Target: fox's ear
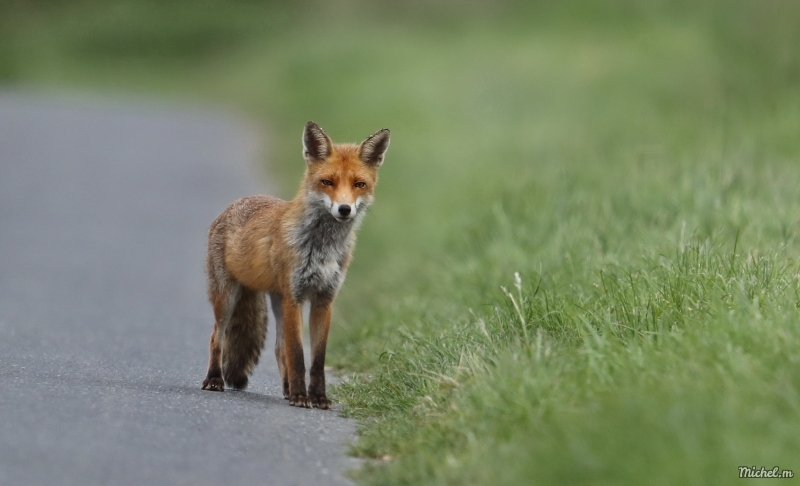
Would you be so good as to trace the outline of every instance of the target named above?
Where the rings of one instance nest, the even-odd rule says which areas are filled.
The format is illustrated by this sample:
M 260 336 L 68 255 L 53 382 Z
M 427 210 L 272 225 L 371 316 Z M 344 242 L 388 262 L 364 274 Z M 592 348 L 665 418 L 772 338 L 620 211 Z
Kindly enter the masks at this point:
M 303 134 L 303 155 L 307 162 L 310 163 L 324 160 L 331 154 L 333 143 L 326 133 L 313 121 L 309 121 L 305 126 Z
M 390 140 L 390 131 L 384 128 L 371 135 L 359 145 L 359 157 L 364 163 L 378 167 L 383 163 L 385 153 L 388 148 Z

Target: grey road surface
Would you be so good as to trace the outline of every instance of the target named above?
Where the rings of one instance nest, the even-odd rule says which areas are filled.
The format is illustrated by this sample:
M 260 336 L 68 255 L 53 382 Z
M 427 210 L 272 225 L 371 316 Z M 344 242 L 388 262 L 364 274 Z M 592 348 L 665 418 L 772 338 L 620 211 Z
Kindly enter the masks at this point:
M 255 166 L 259 141 L 247 125 L 218 111 L 53 98 L 43 99 L 7 92 L 0 95 L 0 485 L 61 485 L 348 484 L 342 473 L 356 463 L 345 456 L 346 442 L 352 439 L 353 425 L 333 412 L 292 408 L 281 397 L 272 347 L 274 332 L 270 325 L 268 345 L 248 391 L 207 392 L 200 389 L 205 372 L 212 313 L 206 300 L 203 267 L 207 226 L 233 199 L 265 190 Z

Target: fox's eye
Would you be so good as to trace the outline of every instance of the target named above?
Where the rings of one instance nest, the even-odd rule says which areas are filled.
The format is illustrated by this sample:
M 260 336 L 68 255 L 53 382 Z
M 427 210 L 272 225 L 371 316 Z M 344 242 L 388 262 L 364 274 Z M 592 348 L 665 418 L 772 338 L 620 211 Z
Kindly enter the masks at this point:
M 332 181 L 327 179 L 323 179 L 322 181 L 321 179 L 321 183 L 326 186 L 333 186 L 333 182 Z
M 358 188 L 362 188 L 366 187 L 366 183 L 362 181 L 361 181 L 354 183 L 354 187 Z

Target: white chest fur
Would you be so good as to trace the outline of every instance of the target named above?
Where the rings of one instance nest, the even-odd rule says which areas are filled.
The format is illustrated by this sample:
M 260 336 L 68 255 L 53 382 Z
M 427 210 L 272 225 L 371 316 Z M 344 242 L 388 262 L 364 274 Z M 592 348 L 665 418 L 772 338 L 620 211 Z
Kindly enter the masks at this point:
M 333 298 L 343 283 L 345 277 L 344 262 L 352 249 L 355 231 L 359 218 L 352 221 L 340 222 L 334 219 L 326 210 L 313 212 L 313 217 L 306 218 L 304 222 L 291 236 L 291 242 L 299 257 L 292 273 L 291 288 L 294 298 L 298 301 L 303 301 L 314 296 Z

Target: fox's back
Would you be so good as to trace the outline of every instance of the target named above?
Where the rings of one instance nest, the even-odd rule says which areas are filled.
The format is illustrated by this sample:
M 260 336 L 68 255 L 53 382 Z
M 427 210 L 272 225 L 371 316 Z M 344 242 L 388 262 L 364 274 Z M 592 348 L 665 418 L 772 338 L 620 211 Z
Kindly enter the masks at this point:
M 209 277 L 213 279 L 215 275 L 223 275 L 227 272 L 242 284 L 255 289 L 267 290 L 278 283 L 274 275 L 276 252 L 286 252 L 281 224 L 290 203 L 275 197 L 261 195 L 242 198 L 235 201 L 212 223 L 209 233 Z M 285 255 L 286 259 L 290 259 L 292 255 Z

